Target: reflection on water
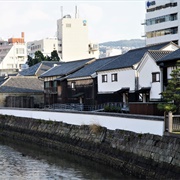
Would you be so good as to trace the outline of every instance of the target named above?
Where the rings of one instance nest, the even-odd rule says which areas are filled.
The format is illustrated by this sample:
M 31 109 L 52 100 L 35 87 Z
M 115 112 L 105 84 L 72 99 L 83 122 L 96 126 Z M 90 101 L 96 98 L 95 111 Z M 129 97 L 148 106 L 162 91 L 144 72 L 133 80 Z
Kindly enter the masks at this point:
M 118 171 L 113 170 L 113 169 L 106 166 L 95 163 L 91 161 L 75 155 L 68 154 L 64 152 L 52 150 L 45 148 L 41 148 L 31 144 L 15 143 L 6 139 L 0 139 L 0 179 L 5 180 L 60 180 L 69 179 L 74 180 L 83 179 L 131 179 L 133 178 L 128 178 L 124 175 L 123 175 Z

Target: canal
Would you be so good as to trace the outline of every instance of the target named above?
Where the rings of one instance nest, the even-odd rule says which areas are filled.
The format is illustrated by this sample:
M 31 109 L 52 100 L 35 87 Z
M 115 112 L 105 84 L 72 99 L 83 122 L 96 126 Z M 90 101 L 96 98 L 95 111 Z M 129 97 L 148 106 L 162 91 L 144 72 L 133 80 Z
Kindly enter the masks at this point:
M 25 144 L 21 142 L 14 142 L 8 139 L 1 138 L 0 139 L 0 179 L 7 180 L 79 180 L 83 179 L 84 180 L 88 179 L 95 180 L 95 179 L 102 180 L 116 180 L 125 179 L 134 180 L 135 178 L 121 173 L 121 172 L 113 169 L 104 165 L 100 164 L 94 162 L 75 155 L 68 154 L 64 152 L 56 151 L 51 149 L 45 148 L 41 148 L 38 146 L 30 144 Z

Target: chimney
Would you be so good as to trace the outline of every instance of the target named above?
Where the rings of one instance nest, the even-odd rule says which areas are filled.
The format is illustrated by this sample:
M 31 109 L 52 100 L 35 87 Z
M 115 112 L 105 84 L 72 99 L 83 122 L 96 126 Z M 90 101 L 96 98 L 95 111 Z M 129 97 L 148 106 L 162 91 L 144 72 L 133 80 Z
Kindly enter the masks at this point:
M 24 32 L 21 33 L 21 38 L 24 39 Z

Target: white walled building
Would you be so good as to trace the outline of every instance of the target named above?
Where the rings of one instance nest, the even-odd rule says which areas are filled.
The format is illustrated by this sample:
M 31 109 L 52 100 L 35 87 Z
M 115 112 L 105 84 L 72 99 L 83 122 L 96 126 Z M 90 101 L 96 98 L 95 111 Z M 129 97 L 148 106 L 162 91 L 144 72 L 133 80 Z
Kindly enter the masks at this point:
M 9 41 L 5 41 L 1 40 L 0 45 L 0 76 L 8 74 L 15 74 L 19 71 L 21 71 L 23 65 L 26 63 L 27 59 L 27 53 L 26 44 L 24 41 L 24 33 L 22 33 L 22 37 L 20 38 L 12 38 L 7 40 Z
M 44 56 L 51 56 L 51 52 L 55 50 L 59 51 L 58 50 L 57 39 L 56 37 L 50 37 L 52 38 L 47 38 L 43 39 L 30 42 L 27 45 L 28 51 L 28 55 L 32 57 L 33 58 L 35 54 L 36 51 L 40 51 L 42 52 Z
M 180 45 L 180 30 L 179 32 L 180 24 L 180 1 L 176 0 L 150 0 L 146 2 L 146 19 L 144 25 L 145 25 L 145 29 L 146 45 L 168 42 L 172 41 L 179 45 Z
M 87 21 L 77 17 L 73 18 L 69 15 L 67 15 L 62 18 L 58 20 L 57 21 L 57 28 L 58 48 L 58 53 L 62 60 L 65 61 L 71 61 L 81 59 L 94 58 L 92 57 L 99 58 L 99 48 L 98 44 L 95 44 L 89 41 L 88 34 L 88 25 Z
M 160 59 L 160 58 L 165 56 L 169 53 L 174 51 L 178 49 L 177 45 L 173 43 L 163 43 L 157 45 L 140 48 L 131 50 L 124 54 L 119 56 L 113 61 L 104 66 L 97 71 L 98 77 L 98 94 L 105 95 L 114 96 L 114 93 L 117 92 L 121 93 L 123 98 L 123 103 L 133 102 L 137 98 L 135 94 L 139 94 L 139 101 L 147 102 L 148 101 L 156 101 L 162 99 L 160 94 L 163 90 L 162 81 L 162 74 L 160 68 L 156 63 L 156 60 Z

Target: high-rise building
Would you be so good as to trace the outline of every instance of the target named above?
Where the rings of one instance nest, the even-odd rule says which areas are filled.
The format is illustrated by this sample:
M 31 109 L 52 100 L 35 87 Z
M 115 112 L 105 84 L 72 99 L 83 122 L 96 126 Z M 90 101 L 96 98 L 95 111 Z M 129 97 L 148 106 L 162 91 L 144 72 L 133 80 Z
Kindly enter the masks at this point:
M 27 53 L 26 44 L 24 40 L 24 34 L 22 31 L 21 38 L 11 38 L 7 40 L 9 41 L 1 40 L 0 41 L 0 76 L 2 75 L 11 74 L 15 74 L 22 69 L 22 66 L 26 63 L 27 59 Z
M 146 19 L 144 23 L 145 27 L 145 29 L 146 45 L 155 44 L 159 43 L 172 41 L 179 45 L 180 45 L 180 1 L 178 0 L 152 0 L 146 2 Z
M 76 13 L 76 18 L 72 18 L 70 15 L 66 15 L 57 21 L 57 28 L 58 48 L 58 53 L 62 60 L 65 61 L 71 61 L 81 59 L 91 58 L 92 57 L 99 58 L 99 48 L 98 44 L 91 43 L 89 40 L 88 35 L 88 25 L 87 21 L 80 18 L 79 18 Z
M 58 52 L 57 39 L 56 37 L 49 38 L 51 37 L 43 39 L 30 42 L 27 43 L 28 55 L 32 57 L 33 59 L 35 55 L 36 50 L 37 51 L 41 51 L 42 52 L 44 56 L 49 56 L 49 57 L 51 56 L 51 52 L 55 50 L 57 50 Z

